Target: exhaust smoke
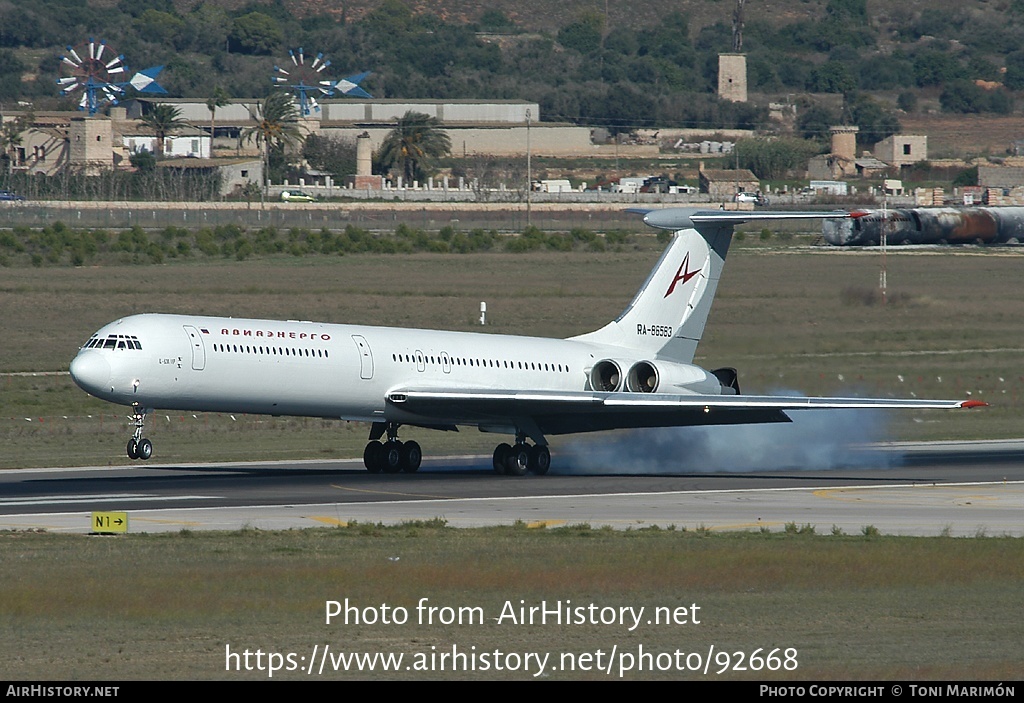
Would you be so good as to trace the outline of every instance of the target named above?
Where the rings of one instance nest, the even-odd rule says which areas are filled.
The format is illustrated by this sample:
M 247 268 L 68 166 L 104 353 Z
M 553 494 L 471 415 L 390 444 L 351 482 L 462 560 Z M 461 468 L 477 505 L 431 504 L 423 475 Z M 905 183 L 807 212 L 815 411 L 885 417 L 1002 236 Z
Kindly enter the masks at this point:
M 559 463 L 570 473 L 704 473 L 794 470 L 824 470 L 846 468 L 888 468 L 894 459 L 889 453 L 874 451 L 866 445 L 887 440 L 887 416 L 884 410 L 866 409 L 862 410 L 808 410 L 786 411 L 793 421 L 789 423 L 663 428 L 631 430 L 574 440 L 560 452 Z

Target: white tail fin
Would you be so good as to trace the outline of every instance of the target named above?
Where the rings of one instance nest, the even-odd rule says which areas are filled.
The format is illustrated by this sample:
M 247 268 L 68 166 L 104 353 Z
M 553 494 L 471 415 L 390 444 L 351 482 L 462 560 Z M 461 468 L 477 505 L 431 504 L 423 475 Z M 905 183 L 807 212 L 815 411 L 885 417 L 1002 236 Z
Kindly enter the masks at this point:
M 632 301 L 617 319 L 599 330 L 572 338 L 581 341 L 625 348 L 652 358 L 661 358 L 688 364 L 692 362 L 706 323 L 728 251 L 735 224 L 753 220 L 832 218 L 849 217 L 845 212 L 820 213 L 802 212 L 747 212 L 668 209 L 646 212 L 644 219 L 647 224 L 658 228 L 676 230 L 669 245 Z

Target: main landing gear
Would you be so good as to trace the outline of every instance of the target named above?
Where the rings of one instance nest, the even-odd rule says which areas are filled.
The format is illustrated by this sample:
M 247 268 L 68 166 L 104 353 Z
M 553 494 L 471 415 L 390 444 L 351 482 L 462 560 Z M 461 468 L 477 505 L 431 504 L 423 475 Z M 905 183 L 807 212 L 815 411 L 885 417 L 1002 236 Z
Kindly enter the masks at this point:
M 396 473 L 400 472 L 411 473 L 416 472 L 420 466 L 422 458 L 422 452 L 419 444 L 414 441 L 402 442 L 398 440 L 399 423 L 373 423 L 370 434 L 370 440 L 364 450 L 363 458 L 366 469 L 371 473 Z M 386 430 L 387 438 L 385 442 L 379 441 Z
M 517 434 L 516 441 L 514 446 L 504 443 L 498 445 L 494 451 L 492 462 L 495 473 L 516 476 L 523 476 L 529 471 L 537 475 L 543 475 L 547 473 L 550 467 L 551 459 L 550 451 L 546 445 L 531 445 L 527 443 L 524 435 Z
M 142 437 L 145 419 L 147 414 L 147 410 L 139 407 L 137 404 L 133 406 L 133 418 L 134 430 L 132 438 L 129 440 L 126 449 L 128 458 L 135 460 L 147 460 L 152 456 L 153 448 L 152 442 L 147 438 Z

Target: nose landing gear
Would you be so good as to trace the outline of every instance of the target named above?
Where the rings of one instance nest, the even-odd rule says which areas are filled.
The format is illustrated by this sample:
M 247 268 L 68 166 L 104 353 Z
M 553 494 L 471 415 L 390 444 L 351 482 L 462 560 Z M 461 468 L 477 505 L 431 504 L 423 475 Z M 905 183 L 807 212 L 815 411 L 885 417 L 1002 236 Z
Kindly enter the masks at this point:
M 134 430 L 132 438 L 127 442 L 126 452 L 129 459 L 136 460 L 147 460 L 152 456 L 153 450 L 153 443 L 147 438 L 142 437 L 145 419 L 149 411 L 135 404 L 133 407 L 133 414 L 132 419 L 134 426 Z

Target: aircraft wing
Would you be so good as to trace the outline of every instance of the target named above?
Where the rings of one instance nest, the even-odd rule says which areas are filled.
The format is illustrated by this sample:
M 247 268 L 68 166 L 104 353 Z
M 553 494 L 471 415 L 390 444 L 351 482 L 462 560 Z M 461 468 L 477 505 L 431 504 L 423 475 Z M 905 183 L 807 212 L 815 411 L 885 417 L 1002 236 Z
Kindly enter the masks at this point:
M 656 394 L 609 392 L 590 392 L 407 389 L 391 391 L 387 397 L 388 403 L 433 422 L 443 421 L 455 424 L 498 424 L 517 423 L 521 426 L 529 419 L 543 434 L 560 434 L 622 428 L 789 422 L 786 410 L 823 409 L 951 409 L 987 405 L 979 400 L 942 400 L 679 394 Z

